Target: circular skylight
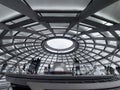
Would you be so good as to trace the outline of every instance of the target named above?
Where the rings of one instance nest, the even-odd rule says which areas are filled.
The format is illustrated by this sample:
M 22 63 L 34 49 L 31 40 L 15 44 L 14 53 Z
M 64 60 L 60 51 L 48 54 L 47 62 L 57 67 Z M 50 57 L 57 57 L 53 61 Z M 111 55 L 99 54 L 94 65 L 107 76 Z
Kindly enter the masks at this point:
M 43 41 L 42 45 L 44 49 L 51 53 L 62 54 L 69 53 L 77 49 L 78 47 L 78 43 L 74 40 L 69 38 L 63 37 L 65 38 L 59 37 L 54 37 L 56 38 L 52 37 L 54 38 L 50 38 Z
M 47 45 L 52 48 L 57 49 L 61 49 L 59 50 L 63 49 L 66 49 L 72 46 L 73 44 L 73 42 L 71 40 L 62 38 L 54 38 L 56 39 L 51 39 L 47 41 Z

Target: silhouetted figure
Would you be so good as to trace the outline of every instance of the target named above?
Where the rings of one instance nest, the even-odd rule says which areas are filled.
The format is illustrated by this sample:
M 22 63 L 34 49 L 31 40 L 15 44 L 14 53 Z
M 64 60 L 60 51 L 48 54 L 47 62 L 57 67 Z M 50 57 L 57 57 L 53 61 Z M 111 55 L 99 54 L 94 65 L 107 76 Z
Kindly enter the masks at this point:
M 33 59 L 32 60 L 30 64 L 28 69 L 28 73 L 33 74 L 35 73 L 35 68 L 37 61 Z
M 120 74 L 120 66 L 117 66 L 116 69 L 119 74 Z
M 47 74 L 48 72 L 48 68 L 46 67 L 44 67 L 44 74 Z
M 22 69 L 25 71 L 26 65 L 27 64 L 24 64 Z
M 36 60 L 35 72 L 35 74 L 37 74 L 41 61 L 39 58 Z
M 1 71 L 2 72 L 6 69 L 7 65 L 8 65 L 6 61 L 2 66 Z M 0 78 L 1 79 L 4 75 L 1 75 Z
M 76 57 L 75 59 L 74 57 L 74 64 L 75 70 L 75 74 L 78 75 L 80 74 L 80 69 L 79 62 Z
M 113 76 L 115 74 L 114 69 L 114 68 L 110 66 L 106 66 L 108 67 L 105 67 L 106 73 L 108 75 L 112 74 Z
M 50 75 L 51 66 L 52 65 L 48 64 L 48 72 Z
M 8 65 L 6 61 L 2 66 L 1 71 L 2 73 L 3 69 L 4 71 L 7 65 Z
M 110 66 L 110 74 L 114 75 L 114 73 L 115 75 L 114 68 Z
M 109 66 L 105 66 L 106 75 L 109 75 Z
M 37 74 L 41 61 L 38 57 L 36 61 L 36 59 L 34 60 L 33 58 L 29 66 L 28 73 L 35 74 Z

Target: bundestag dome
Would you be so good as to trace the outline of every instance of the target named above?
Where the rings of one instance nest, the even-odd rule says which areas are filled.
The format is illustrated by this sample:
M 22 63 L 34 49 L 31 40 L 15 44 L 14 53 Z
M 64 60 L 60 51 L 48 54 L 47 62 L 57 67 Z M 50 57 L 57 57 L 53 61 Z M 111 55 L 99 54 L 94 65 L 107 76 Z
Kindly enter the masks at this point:
M 120 90 L 120 28 L 120 0 L 0 0 L 0 90 Z

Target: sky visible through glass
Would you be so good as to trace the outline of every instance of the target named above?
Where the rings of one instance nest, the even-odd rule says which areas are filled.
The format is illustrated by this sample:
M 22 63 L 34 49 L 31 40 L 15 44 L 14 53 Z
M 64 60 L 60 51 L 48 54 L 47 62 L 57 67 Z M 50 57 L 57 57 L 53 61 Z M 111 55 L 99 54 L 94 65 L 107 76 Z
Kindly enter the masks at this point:
M 71 40 L 60 38 L 56 38 L 58 39 L 52 39 L 47 41 L 47 44 L 51 47 L 55 49 L 65 49 L 70 47 L 74 44 L 73 43 Z

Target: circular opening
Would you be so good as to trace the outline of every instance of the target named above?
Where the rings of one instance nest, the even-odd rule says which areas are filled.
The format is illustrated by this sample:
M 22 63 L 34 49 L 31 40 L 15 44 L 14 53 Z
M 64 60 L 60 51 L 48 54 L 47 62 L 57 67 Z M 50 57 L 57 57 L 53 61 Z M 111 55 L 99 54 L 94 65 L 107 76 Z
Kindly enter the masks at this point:
M 43 49 L 51 53 L 60 54 L 70 53 L 71 52 L 77 49 L 78 47 L 78 43 L 73 39 L 65 37 L 64 38 L 62 37 L 54 37 L 56 38 L 52 37 L 48 39 L 47 39 L 42 42 L 42 45 Z
M 67 39 L 59 38 L 55 38 L 57 39 L 52 39 L 47 41 L 47 45 L 52 48 L 60 50 L 62 49 L 66 49 L 72 46 L 73 44 L 73 42 L 71 40 Z

